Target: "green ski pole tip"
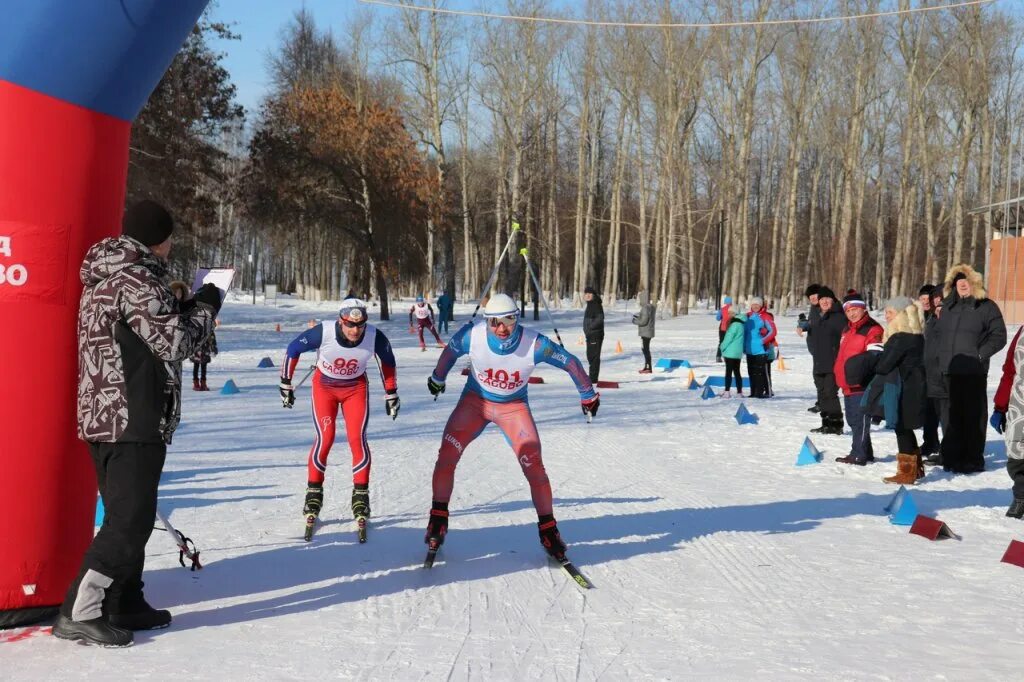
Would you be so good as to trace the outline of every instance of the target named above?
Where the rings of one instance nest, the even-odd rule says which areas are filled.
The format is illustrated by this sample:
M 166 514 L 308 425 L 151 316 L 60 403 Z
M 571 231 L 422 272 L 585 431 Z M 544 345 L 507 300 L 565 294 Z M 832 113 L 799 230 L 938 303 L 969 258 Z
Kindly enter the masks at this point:
M 519 254 L 525 257 L 529 256 L 528 255 L 528 249 L 524 247 L 525 248 L 520 249 Z
M 511 224 L 512 231 L 517 231 L 520 229 L 520 225 L 518 222 L 514 221 Z

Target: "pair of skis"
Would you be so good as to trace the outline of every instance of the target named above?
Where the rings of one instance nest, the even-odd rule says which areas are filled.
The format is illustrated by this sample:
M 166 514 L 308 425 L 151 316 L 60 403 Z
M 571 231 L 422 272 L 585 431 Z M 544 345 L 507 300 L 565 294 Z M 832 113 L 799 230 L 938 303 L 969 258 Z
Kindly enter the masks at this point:
M 315 532 L 318 523 L 318 516 L 314 514 L 307 514 L 305 518 L 305 525 L 303 538 L 305 542 L 310 542 Z M 357 532 L 358 542 L 363 545 L 367 540 L 368 522 L 368 517 L 364 516 L 360 516 L 355 519 L 357 526 Z
M 576 584 L 583 589 L 593 589 L 594 585 L 564 554 L 560 557 L 551 557 Z M 428 541 L 428 549 L 426 557 L 423 564 L 423 569 L 432 569 L 438 552 L 440 548 L 440 541 L 436 538 L 430 538 Z

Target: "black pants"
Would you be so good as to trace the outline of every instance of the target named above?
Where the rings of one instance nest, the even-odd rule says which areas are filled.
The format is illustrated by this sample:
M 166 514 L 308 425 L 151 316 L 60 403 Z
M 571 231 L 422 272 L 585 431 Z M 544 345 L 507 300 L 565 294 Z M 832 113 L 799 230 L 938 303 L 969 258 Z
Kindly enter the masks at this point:
M 448 309 L 439 309 L 439 315 L 438 328 L 441 333 L 449 333 L 449 320 L 452 315 L 452 311 Z
M 984 452 L 987 423 L 987 408 L 986 377 L 982 375 L 952 375 L 945 378 L 949 396 L 948 405 L 946 409 L 948 422 L 943 423 L 944 431 L 941 446 L 942 462 L 944 470 L 962 473 L 970 473 L 984 470 Z
M 718 333 L 719 337 L 719 344 L 716 351 L 716 361 L 720 362 L 724 359 L 721 353 L 721 344 L 724 339 L 726 331 L 720 328 Z
M 93 460 L 104 508 L 104 518 L 102 526 L 84 555 L 79 575 L 70 586 L 60 611 L 70 619 L 83 603 L 102 601 L 104 613 L 129 613 L 139 610 L 138 604 L 142 601 L 142 577 L 146 545 L 153 530 L 157 504 L 157 490 L 166 455 L 166 443 L 89 443 L 89 449 Z M 98 586 L 96 575 L 111 581 L 105 595 L 96 593 Z
M 895 432 L 897 440 L 898 452 L 902 454 L 913 454 L 917 452 L 918 444 L 914 430 L 897 428 L 896 427 Z
M 863 409 L 860 404 L 863 397 L 863 392 L 844 397 L 847 423 L 850 427 L 852 432 L 851 455 L 861 461 L 873 459 L 873 449 L 870 434 L 870 414 Z
M 1007 471 L 1013 482 L 1012 490 L 1014 498 L 1020 499 L 1024 499 L 1024 460 L 1011 458 L 1007 460 Z
M 767 356 L 762 354 L 760 355 L 747 355 L 747 363 L 748 375 L 750 388 L 749 395 L 754 398 L 764 398 L 768 397 L 767 361 Z
M 833 373 L 817 373 L 813 374 L 815 386 L 817 391 L 817 403 L 822 415 L 838 418 L 840 421 L 840 427 L 843 415 L 843 411 L 838 398 L 838 393 L 839 389 Z
M 772 368 L 773 360 L 767 360 L 765 368 L 766 368 L 766 393 L 768 397 L 774 396 L 774 393 L 772 383 Z
M 193 362 L 193 377 L 194 381 L 206 381 L 207 375 L 207 368 L 208 362 L 199 363 L 197 362 Z
M 598 380 L 600 368 L 600 357 L 603 340 L 603 336 L 587 338 L 586 343 L 587 357 L 589 365 L 589 377 L 591 382 L 595 384 Z
M 742 387 L 741 364 L 740 359 L 724 358 L 725 366 L 725 390 L 731 390 L 731 379 L 735 376 L 735 381 L 738 393 L 742 393 Z
M 642 350 L 645 362 L 644 369 L 651 369 L 652 363 L 650 348 L 651 338 L 646 337 L 642 337 Z
M 923 454 L 928 455 L 939 452 L 940 444 L 938 432 L 940 424 L 940 417 L 939 400 L 934 398 L 926 398 L 922 450 Z

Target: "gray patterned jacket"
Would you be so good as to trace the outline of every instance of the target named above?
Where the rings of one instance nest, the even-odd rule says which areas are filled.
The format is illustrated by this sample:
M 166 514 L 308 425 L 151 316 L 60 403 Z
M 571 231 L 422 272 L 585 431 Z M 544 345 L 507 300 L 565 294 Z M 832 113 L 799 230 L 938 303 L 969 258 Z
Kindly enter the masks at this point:
M 104 239 L 89 249 L 79 274 L 84 286 L 80 302 L 78 325 L 79 344 L 78 421 L 79 438 L 89 442 L 169 442 L 180 420 L 181 364 L 214 330 L 214 312 L 208 305 L 188 303 L 181 308 L 164 280 L 167 266 L 146 247 L 131 238 L 119 237 Z

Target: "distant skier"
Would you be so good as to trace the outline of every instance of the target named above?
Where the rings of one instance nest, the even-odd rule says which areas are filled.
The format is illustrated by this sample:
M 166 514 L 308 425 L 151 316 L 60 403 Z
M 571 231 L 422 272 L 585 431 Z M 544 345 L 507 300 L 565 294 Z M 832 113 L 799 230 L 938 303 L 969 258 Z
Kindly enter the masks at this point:
M 423 296 L 417 296 L 415 304 L 410 308 L 409 315 L 409 321 L 410 333 L 414 332 L 418 326 L 418 333 L 421 351 L 425 351 L 426 347 L 424 337 L 424 329 L 429 330 L 436 340 L 438 347 L 444 347 L 444 344 L 437 332 L 434 323 L 434 314 L 432 306 L 424 300 Z
M 367 322 L 366 304 L 358 299 L 347 299 L 342 302 L 338 320 L 326 321 L 303 332 L 289 344 L 285 361 L 282 365 L 280 391 L 284 407 L 291 408 L 295 401 L 292 380 L 300 354 L 310 350 L 318 350 L 312 387 L 313 418 L 316 436 L 308 457 L 308 483 L 303 511 L 307 521 L 307 541 L 323 504 L 323 486 L 328 456 L 335 438 L 337 413 L 340 406 L 352 457 L 352 512 L 360 527 L 360 541 L 365 540 L 365 521 L 371 516 L 368 488 L 371 465 L 371 453 L 366 437 L 369 412 L 369 384 L 365 371 L 371 359 L 376 358 L 385 390 L 386 415 L 396 419 L 400 408 L 396 377 L 396 364 L 390 343 L 385 335 Z
M 443 543 L 448 523 L 448 504 L 453 491 L 455 469 L 463 452 L 490 422 L 502 430 L 512 447 L 530 486 L 534 505 L 538 515 L 540 540 L 548 553 L 557 560 L 564 557 L 566 547 L 560 536 L 553 513 L 552 491 L 541 457 L 541 443 L 527 398 L 528 380 L 536 365 L 543 362 L 565 370 L 571 377 L 580 395 L 583 414 L 597 415 L 600 401 L 579 359 L 543 335 L 518 323 L 519 309 L 508 295 L 500 294 L 490 299 L 484 309 L 485 321 L 468 322 L 453 336 L 428 380 L 428 389 L 435 397 L 444 392 L 446 377 L 459 356 L 469 354 L 471 370 L 464 390 L 445 427 L 433 476 L 433 502 L 425 539 L 432 552 Z

